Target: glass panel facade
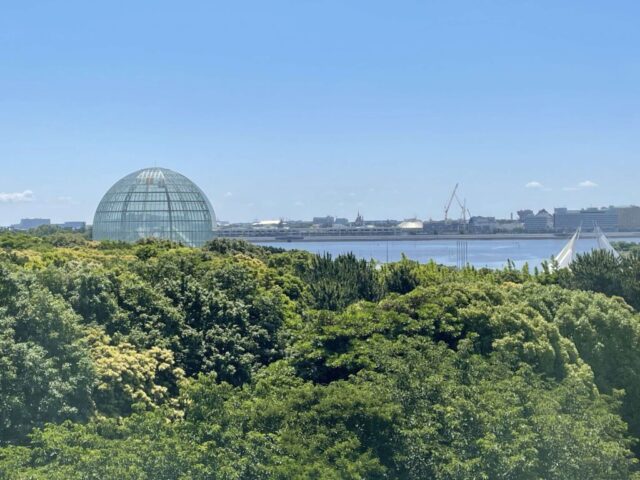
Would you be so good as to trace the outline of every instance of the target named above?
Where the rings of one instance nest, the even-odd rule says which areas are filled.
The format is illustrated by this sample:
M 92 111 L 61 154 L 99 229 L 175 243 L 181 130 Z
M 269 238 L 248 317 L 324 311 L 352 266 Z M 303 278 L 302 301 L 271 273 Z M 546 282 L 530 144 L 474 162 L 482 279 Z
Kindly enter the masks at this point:
M 98 240 L 108 240 L 134 242 L 143 238 L 159 238 L 171 240 L 191 246 L 200 246 L 212 238 L 216 223 L 215 214 L 211 205 L 205 194 L 192 182 L 184 176 L 170 170 L 161 168 L 149 168 L 129 174 L 112 186 L 101 201 L 94 216 L 93 229 L 93 239 Z

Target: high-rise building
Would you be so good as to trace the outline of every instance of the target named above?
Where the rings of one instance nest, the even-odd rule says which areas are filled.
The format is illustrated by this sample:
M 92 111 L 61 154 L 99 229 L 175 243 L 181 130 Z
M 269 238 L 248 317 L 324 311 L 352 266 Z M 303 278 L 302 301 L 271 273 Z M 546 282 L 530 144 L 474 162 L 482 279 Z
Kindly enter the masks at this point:
M 612 206 L 607 208 L 590 208 L 579 210 L 569 210 L 566 208 L 556 208 L 554 211 L 554 229 L 558 232 L 568 233 L 574 231 L 580 227 L 585 231 L 593 231 L 597 225 L 603 231 L 618 231 L 618 212 Z
M 618 224 L 619 230 L 624 231 L 640 231 L 640 207 L 631 205 L 632 206 L 614 207 L 618 215 Z
M 544 209 L 541 209 L 536 215 L 531 214 L 523 218 L 524 228 L 525 232 L 530 233 L 543 233 L 552 231 L 554 227 L 554 217 Z

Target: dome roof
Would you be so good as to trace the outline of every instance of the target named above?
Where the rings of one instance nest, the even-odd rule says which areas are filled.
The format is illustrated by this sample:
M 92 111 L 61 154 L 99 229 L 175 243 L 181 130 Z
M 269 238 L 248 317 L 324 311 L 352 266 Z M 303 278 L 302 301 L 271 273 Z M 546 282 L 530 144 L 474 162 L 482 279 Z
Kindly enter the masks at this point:
M 120 180 L 109 189 L 100 202 L 96 211 L 93 224 L 93 239 L 98 240 L 108 240 L 134 242 L 143 238 L 159 238 L 171 240 L 191 246 L 200 246 L 212 238 L 216 223 L 215 214 L 207 197 L 194 183 L 184 176 L 168 169 L 160 168 L 148 168 L 131 173 Z

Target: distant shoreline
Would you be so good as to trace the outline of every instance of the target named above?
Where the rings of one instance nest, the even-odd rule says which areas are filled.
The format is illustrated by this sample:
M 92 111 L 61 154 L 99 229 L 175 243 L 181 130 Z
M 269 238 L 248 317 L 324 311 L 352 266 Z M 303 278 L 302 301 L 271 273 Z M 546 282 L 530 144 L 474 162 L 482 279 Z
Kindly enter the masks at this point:
M 337 236 L 306 236 L 301 238 L 295 237 L 290 238 L 264 237 L 218 237 L 221 238 L 231 238 L 240 239 L 254 243 L 299 243 L 322 242 L 368 242 L 401 241 L 427 241 L 450 240 L 483 240 L 487 241 L 496 240 L 539 240 L 562 239 L 570 238 L 572 234 L 445 234 L 438 235 L 426 234 L 409 234 L 407 235 L 396 235 L 388 236 L 382 235 L 362 236 L 364 235 L 352 236 L 343 235 Z M 640 232 L 606 232 L 607 237 L 611 239 L 622 240 L 626 238 L 635 238 L 640 237 Z M 582 233 L 581 238 L 595 238 L 594 233 Z

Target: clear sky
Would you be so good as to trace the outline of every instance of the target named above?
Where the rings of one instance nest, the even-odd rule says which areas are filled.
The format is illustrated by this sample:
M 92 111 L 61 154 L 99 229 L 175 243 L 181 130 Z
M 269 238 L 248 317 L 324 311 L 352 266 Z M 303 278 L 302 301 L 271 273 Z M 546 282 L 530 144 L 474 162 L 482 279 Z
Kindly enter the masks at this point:
M 456 181 L 473 214 L 506 216 L 520 208 L 574 207 L 640 203 L 640 1 L 501 0 L 437 1 L 311 0 L 227 1 L 5 0 L 0 7 L 0 224 L 16 223 L 21 217 L 45 216 L 55 220 L 90 220 L 103 193 L 119 178 L 136 169 L 155 165 L 174 169 L 193 179 L 208 195 L 220 219 L 238 221 L 333 214 L 353 218 L 359 209 L 368 218 L 439 217 Z

